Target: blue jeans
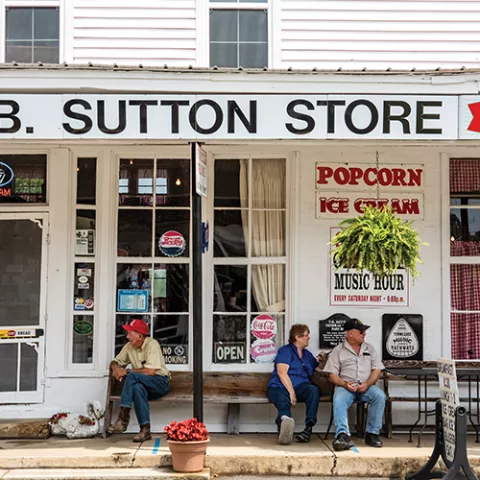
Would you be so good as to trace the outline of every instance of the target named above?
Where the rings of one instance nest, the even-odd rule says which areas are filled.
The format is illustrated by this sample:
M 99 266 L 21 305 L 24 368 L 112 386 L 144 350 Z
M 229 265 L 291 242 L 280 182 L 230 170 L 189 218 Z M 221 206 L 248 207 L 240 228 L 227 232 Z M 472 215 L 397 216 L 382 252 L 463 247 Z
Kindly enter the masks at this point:
M 165 376 L 154 375 L 152 376 L 140 373 L 130 372 L 124 377 L 125 381 L 121 395 L 120 403 L 120 407 L 131 408 L 133 402 L 136 415 L 139 425 L 145 425 L 150 423 L 150 417 L 149 400 L 154 400 L 166 395 L 169 391 L 169 379 Z
M 306 418 L 305 422 L 306 426 L 314 426 L 317 421 L 317 413 L 320 397 L 320 393 L 318 387 L 309 383 L 303 383 L 294 388 L 298 403 L 299 402 L 306 404 Z M 268 399 L 274 404 L 278 411 L 275 424 L 280 425 L 282 416 L 285 415 L 291 418 L 291 404 L 290 395 L 285 387 L 269 387 L 267 393 Z
M 379 434 L 382 427 L 382 421 L 386 399 L 385 392 L 375 385 L 368 388 L 367 392 L 361 393 L 355 393 L 351 392 L 345 388 L 337 386 L 334 393 L 333 404 L 334 420 L 336 431 L 336 436 L 343 432 L 350 436 L 348 422 L 348 410 L 355 400 L 365 402 L 369 405 L 366 432 L 374 434 Z

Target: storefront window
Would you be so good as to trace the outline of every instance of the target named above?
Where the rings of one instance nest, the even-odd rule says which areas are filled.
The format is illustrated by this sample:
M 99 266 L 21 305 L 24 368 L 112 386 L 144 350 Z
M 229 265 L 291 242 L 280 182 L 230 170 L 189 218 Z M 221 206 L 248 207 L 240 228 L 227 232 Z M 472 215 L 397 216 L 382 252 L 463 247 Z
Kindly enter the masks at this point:
M 480 359 L 480 346 L 477 341 L 480 333 L 480 198 L 480 159 L 470 158 L 450 159 L 450 244 L 451 260 L 450 271 L 452 359 Z
M 92 364 L 94 360 L 95 308 L 95 297 L 96 221 L 96 158 L 77 158 L 77 178 L 75 234 L 75 258 L 73 267 L 72 328 L 72 347 L 71 360 L 73 364 Z
M 179 159 L 121 159 L 119 175 L 118 239 L 117 252 L 116 329 L 115 350 L 117 354 L 125 343 L 125 333 L 121 326 L 136 318 L 141 318 L 149 324 L 151 336 L 159 341 L 167 364 L 188 364 L 189 307 L 190 227 L 190 177 L 189 160 Z M 135 257 L 138 261 L 126 261 Z
M 46 155 L 0 155 L 0 203 L 46 203 L 47 181 L 47 159 Z
M 212 362 L 216 364 L 235 364 L 272 363 L 278 348 L 284 343 L 286 279 L 286 170 L 284 159 L 248 159 L 242 160 L 215 160 L 214 230 L 213 336 Z

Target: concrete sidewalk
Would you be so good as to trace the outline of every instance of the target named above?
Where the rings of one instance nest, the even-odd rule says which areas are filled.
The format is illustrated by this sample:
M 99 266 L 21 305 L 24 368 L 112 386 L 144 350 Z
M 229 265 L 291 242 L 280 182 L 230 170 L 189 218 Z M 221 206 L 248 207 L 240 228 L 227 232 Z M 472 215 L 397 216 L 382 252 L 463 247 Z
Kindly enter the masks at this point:
M 207 452 L 205 467 L 209 468 L 212 475 L 274 475 L 375 477 L 404 478 L 407 472 L 414 472 L 427 462 L 432 450 L 434 435 L 423 435 L 421 449 L 414 443 L 408 443 L 407 435 L 395 435 L 393 440 L 384 439 L 385 446 L 379 450 L 366 446 L 361 439 L 354 439 L 359 452 L 350 451 L 337 453 L 331 450 L 331 439 L 325 442 L 315 434 L 309 444 L 277 445 L 275 434 L 244 434 L 237 436 L 213 434 Z M 139 445 L 131 442 L 132 434 L 126 434 L 102 438 L 79 440 L 69 440 L 56 437 L 46 440 L 0 440 L 0 478 L 12 476 L 10 470 L 25 469 L 52 469 L 67 468 L 71 469 L 112 468 L 150 468 L 171 466 L 171 459 L 168 447 L 163 435 L 156 435 L 153 440 Z M 480 444 L 476 444 L 473 437 L 469 437 L 469 461 L 476 474 L 480 477 Z

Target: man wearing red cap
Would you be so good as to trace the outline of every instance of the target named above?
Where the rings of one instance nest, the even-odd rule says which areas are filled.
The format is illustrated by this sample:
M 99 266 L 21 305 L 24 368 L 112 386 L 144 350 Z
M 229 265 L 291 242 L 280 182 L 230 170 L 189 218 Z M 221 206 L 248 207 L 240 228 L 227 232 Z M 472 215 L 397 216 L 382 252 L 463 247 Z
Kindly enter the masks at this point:
M 124 381 L 120 402 L 120 411 L 116 422 L 108 427 L 108 433 L 122 433 L 126 431 L 130 418 L 130 411 L 133 403 L 140 428 L 140 432 L 132 438 L 134 442 L 143 442 L 151 439 L 149 400 L 157 399 L 168 393 L 169 389 L 170 374 L 166 367 L 164 358 L 158 342 L 154 339 L 148 336 L 149 332 L 147 324 L 143 320 L 136 319 L 122 327 L 128 332 L 127 337 L 129 341 L 111 363 L 112 374 L 120 382 Z M 133 369 L 126 369 L 128 365 L 132 365 Z

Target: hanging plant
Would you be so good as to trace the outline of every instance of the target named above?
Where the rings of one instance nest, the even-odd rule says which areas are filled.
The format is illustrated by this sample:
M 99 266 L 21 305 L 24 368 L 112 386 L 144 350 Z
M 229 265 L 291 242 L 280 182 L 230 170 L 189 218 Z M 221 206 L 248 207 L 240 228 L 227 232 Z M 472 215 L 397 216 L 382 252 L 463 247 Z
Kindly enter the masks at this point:
M 408 272 L 413 279 L 420 275 L 417 269 L 417 263 L 422 263 L 419 254 L 420 245 L 428 245 L 419 239 L 417 232 L 412 227 L 413 221 L 404 221 L 394 215 L 391 209 L 383 208 L 366 207 L 363 214 L 355 218 L 343 220 L 339 225 L 342 229 L 330 243 L 335 247 L 332 253 L 336 269 L 343 268 L 360 270 L 364 269 L 382 277 L 393 273 L 400 268 Z

